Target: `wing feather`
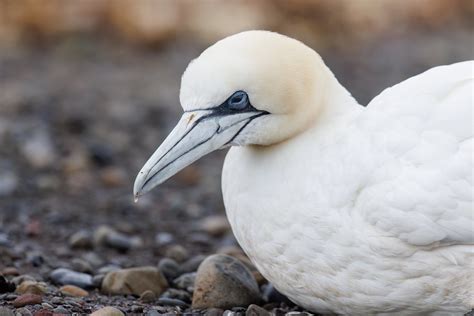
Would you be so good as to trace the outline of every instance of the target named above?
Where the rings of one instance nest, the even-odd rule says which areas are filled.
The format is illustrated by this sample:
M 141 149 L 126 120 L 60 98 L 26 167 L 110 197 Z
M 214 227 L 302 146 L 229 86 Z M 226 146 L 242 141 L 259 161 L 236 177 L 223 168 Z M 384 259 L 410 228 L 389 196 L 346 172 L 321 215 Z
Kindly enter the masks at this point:
M 419 246 L 455 244 L 474 244 L 473 197 L 474 192 L 473 179 L 473 101 L 474 81 L 473 74 L 474 62 L 470 61 L 446 66 L 436 67 L 385 90 L 370 102 L 366 111 L 358 123 L 359 128 L 366 132 L 381 159 L 380 164 L 372 173 L 365 188 L 361 190 L 357 206 L 367 222 L 391 236 L 396 237 L 408 243 Z

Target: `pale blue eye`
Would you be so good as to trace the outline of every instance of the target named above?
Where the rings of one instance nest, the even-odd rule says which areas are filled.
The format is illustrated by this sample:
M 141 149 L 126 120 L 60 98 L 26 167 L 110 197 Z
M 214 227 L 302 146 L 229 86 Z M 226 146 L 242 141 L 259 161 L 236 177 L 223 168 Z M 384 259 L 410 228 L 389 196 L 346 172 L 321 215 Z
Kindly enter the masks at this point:
M 248 94 L 242 91 L 237 91 L 227 100 L 228 108 L 232 109 L 233 110 L 242 110 L 246 108 L 249 103 Z

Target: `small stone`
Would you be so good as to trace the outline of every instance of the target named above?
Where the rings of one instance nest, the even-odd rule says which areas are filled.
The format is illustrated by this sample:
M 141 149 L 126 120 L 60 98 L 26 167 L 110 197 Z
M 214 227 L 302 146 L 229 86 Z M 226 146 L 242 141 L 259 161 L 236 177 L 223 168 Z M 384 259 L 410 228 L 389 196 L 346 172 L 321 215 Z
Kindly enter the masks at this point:
M 73 258 L 71 261 L 71 265 L 74 271 L 80 272 L 87 273 L 89 274 L 93 272 L 93 268 L 91 264 L 85 260 L 80 258 Z
M 152 310 L 150 310 L 144 315 L 147 316 L 159 316 L 163 314 L 161 314 L 156 310 L 150 309 Z
M 193 290 L 196 278 L 196 272 L 192 272 L 190 273 L 186 273 L 173 280 L 173 283 L 177 288 L 186 290 L 190 292 L 193 292 Z
M 48 292 L 47 286 L 45 283 L 33 281 L 25 280 L 27 281 L 23 281 L 18 287 L 17 286 L 16 293 L 21 294 L 34 294 L 42 296 Z
M 161 233 L 157 233 L 155 237 L 155 243 L 160 247 L 165 246 L 171 244 L 175 240 L 173 235 L 169 233 L 165 232 L 159 232 Z
M 12 303 L 12 305 L 16 308 L 22 307 L 28 305 L 30 305 L 41 304 L 42 300 L 42 298 L 40 295 L 30 294 L 23 294 L 15 299 Z
M 18 188 L 19 180 L 17 175 L 11 171 L 5 170 L 0 170 L 0 196 L 8 196 L 15 192 L 16 189 Z
M 81 288 L 78 287 L 73 285 L 63 285 L 59 290 L 63 295 L 75 297 L 84 297 L 89 295 L 89 293 Z
M 253 303 L 257 303 L 261 300 L 258 286 L 252 274 L 247 267 L 235 258 L 225 255 L 212 255 L 202 262 L 198 270 L 196 276 L 192 307 L 198 309 L 204 309 L 212 307 L 216 307 L 224 309 L 231 308 L 235 306 L 247 306 Z
M 206 256 L 204 255 L 198 255 L 191 258 L 182 264 L 180 267 L 181 272 L 184 273 L 194 272 L 197 271 L 198 268 L 201 263 L 205 260 Z
M 17 268 L 13 267 L 7 267 L 2 270 L 1 274 L 5 276 L 18 276 L 19 274 L 19 272 Z
M 171 280 L 179 276 L 180 272 L 180 268 L 177 262 L 170 258 L 166 258 L 161 259 L 158 265 L 158 268 L 168 280 Z
M 68 315 L 69 313 L 67 309 L 66 310 L 63 306 L 59 306 L 53 309 L 53 313 L 56 315 L 60 314 L 61 315 Z
M 32 314 L 28 309 L 24 308 L 20 308 L 16 310 L 16 316 L 32 316 Z
M 210 235 L 218 237 L 223 235 L 229 231 L 230 231 L 230 225 L 226 217 L 221 215 L 214 215 L 216 216 L 211 216 L 207 217 L 200 221 L 198 225 L 200 229 L 204 231 Z
M 313 316 L 313 314 L 306 312 L 294 311 L 290 311 L 292 312 L 285 313 L 285 316 Z
M 85 230 L 81 230 L 77 232 L 70 236 L 69 240 L 69 244 L 71 248 L 78 249 L 91 249 L 93 246 L 93 241 L 91 233 Z
M 175 260 L 177 262 L 183 262 L 189 257 L 189 253 L 188 252 L 183 246 L 179 245 L 173 245 L 168 247 L 165 253 L 165 256 Z
M 86 289 L 93 288 L 92 276 L 88 274 L 78 272 L 63 268 L 58 268 L 50 273 L 50 278 L 56 283 L 62 285 L 74 285 Z
M 157 303 L 160 305 L 171 306 L 176 306 L 185 307 L 189 305 L 185 302 L 178 299 L 166 298 L 163 297 L 159 299 Z
M 102 291 L 109 294 L 132 294 L 138 296 L 142 294 L 145 291 L 149 290 L 155 293 L 155 295 L 160 295 L 168 286 L 168 282 L 161 272 L 156 267 L 138 267 L 136 268 L 132 268 L 109 272 L 105 277 L 102 283 Z
M 35 131 L 35 133 L 30 134 L 29 137 L 25 138 L 25 142 L 21 144 L 21 151 L 23 155 L 32 167 L 37 168 L 44 168 L 52 165 L 55 161 L 57 156 L 50 136 L 48 132 L 40 129 Z
M 143 246 L 143 240 L 139 237 L 131 237 L 121 233 L 107 226 L 101 226 L 95 231 L 94 236 L 94 240 L 96 244 L 116 249 L 120 251 L 127 251 L 133 248 L 139 248 Z
M 140 300 L 145 303 L 150 303 L 156 300 L 157 297 L 156 296 L 154 292 L 150 290 L 145 290 L 140 296 Z
M 187 291 L 183 290 L 176 289 L 172 288 L 169 288 L 162 294 L 160 298 L 168 298 L 177 299 L 181 300 L 185 302 L 191 302 L 191 296 Z
M 2 276 L 0 274 L 0 294 L 4 293 L 13 292 L 14 292 L 16 287 L 15 284 L 12 283 L 8 281 Z
M 102 283 L 105 276 L 105 274 L 97 274 L 99 275 L 94 275 L 92 279 L 93 287 L 96 288 L 101 288 Z
M 125 314 L 117 308 L 109 306 L 107 306 L 97 310 L 91 314 L 89 315 L 92 316 L 125 316 Z
M 271 313 L 259 306 L 254 304 L 253 304 L 248 307 L 248 308 L 245 315 L 248 316 L 270 316 L 271 314 Z
M 6 307 L 0 307 L 0 316 L 15 316 L 13 312 L 13 311 Z
M 41 306 L 46 309 L 50 309 L 50 310 L 54 308 L 53 306 L 48 303 L 44 302 L 40 304 L 42 305 Z
M 41 309 L 39 310 L 35 312 L 34 311 L 34 316 L 53 316 L 53 312 L 51 310 L 45 309 Z
M 130 309 L 131 312 L 135 314 L 142 313 L 143 311 L 143 307 L 138 305 L 132 305 Z
M 222 316 L 224 312 L 224 310 L 217 308 L 210 308 L 203 314 L 206 316 Z
M 25 281 L 36 281 L 32 276 L 25 274 L 23 275 L 22 275 L 12 278 L 11 282 L 18 286 L 20 284 Z

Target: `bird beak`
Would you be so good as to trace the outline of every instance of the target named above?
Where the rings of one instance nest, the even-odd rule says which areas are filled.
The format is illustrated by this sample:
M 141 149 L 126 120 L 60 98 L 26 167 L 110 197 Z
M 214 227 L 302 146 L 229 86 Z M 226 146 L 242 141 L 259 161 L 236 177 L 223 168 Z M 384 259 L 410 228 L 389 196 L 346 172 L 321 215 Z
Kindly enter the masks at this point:
M 134 185 L 134 195 L 136 201 L 142 195 L 146 193 L 201 157 L 217 149 L 229 146 L 238 134 L 254 119 L 267 113 L 259 111 L 253 111 L 231 114 L 227 113 L 223 114 L 218 111 L 212 110 L 198 110 L 184 113 L 176 126 L 164 141 L 144 165 L 136 178 Z

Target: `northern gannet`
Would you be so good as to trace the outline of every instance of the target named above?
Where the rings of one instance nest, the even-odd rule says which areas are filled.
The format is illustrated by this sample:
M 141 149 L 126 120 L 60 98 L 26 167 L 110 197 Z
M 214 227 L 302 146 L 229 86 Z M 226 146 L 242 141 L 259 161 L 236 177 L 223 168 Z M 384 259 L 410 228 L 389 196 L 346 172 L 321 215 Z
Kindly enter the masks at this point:
M 416 314 L 462 315 L 474 308 L 473 164 L 473 61 L 434 68 L 385 90 L 363 108 L 337 80 L 316 52 L 297 40 L 269 31 L 246 31 L 218 41 L 190 63 L 182 77 L 180 99 L 184 113 L 177 125 L 139 172 L 134 185 L 136 199 L 210 151 L 230 146 L 223 168 L 222 188 L 227 216 L 239 244 L 266 279 L 298 305 L 315 312 L 353 315 Z

